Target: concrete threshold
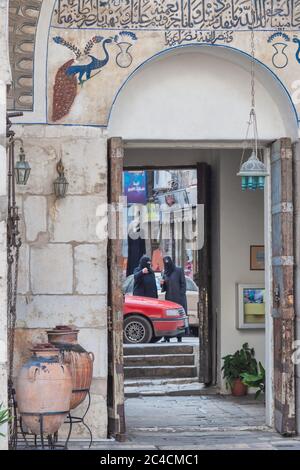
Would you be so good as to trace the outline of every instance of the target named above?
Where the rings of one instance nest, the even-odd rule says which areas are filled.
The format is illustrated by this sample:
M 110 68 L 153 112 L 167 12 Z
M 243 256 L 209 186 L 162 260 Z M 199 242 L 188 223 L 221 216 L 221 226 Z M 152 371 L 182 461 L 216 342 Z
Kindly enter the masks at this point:
M 173 426 L 159 427 L 161 426 L 153 427 L 131 427 L 130 430 L 131 434 L 140 433 L 178 433 L 189 433 L 194 434 L 195 432 L 200 433 L 213 433 L 220 432 L 224 433 L 237 432 L 251 432 L 260 431 L 273 433 L 275 431 L 267 425 L 262 425 L 258 426 L 254 425 L 253 426 L 249 426 L 213 426 L 209 427 L 197 426 Z
M 211 387 L 207 388 L 204 384 L 200 384 L 198 381 L 193 383 L 181 384 L 164 384 L 160 385 L 150 384 L 146 386 L 128 387 L 127 388 L 125 384 L 125 397 L 128 398 L 148 397 L 155 396 L 190 396 L 213 395 L 218 395 L 220 390 L 216 387 Z

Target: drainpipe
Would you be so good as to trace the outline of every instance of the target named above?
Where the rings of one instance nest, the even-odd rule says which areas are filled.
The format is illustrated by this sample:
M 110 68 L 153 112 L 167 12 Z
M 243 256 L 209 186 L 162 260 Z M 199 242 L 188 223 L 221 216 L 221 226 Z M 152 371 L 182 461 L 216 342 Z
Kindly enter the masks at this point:
M 11 77 L 9 61 L 8 32 L 8 4 L 7 0 L 0 0 L 0 50 L 4 52 L 0 64 L 0 403 L 3 402 L 3 406 L 7 408 L 7 263 L 6 240 L 7 197 L 7 179 L 6 156 L 6 115 L 7 107 L 6 103 L 7 87 L 11 81 Z M 7 426 L 3 425 L 0 430 L 6 437 L 0 437 L 0 450 L 4 450 L 8 449 L 8 437 Z

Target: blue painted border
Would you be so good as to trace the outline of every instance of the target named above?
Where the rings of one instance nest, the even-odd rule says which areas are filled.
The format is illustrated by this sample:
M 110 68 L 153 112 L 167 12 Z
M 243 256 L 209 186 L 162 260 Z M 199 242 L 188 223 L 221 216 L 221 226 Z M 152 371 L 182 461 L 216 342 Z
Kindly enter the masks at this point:
M 109 111 L 108 119 L 106 125 L 108 128 L 113 108 L 118 97 L 124 87 L 143 66 L 161 56 L 168 54 L 172 51 L 178 49 L 200 47 L 218 47 L 232 50 L 245 56 L 249 59 L 252 59 L 251 55 L 244 51 L 234 47 L 226 45 L 220 44 L 194 43 L 190 43 L 188 44 L 180 45 L 167 48 L 159 52 L 148 58 L 143 62 L 137 66 L 135 70 L 130 73 L 130 74 L 121 85 L 116 93 Z M 285 92 L 289 100 L 295 115 L 298 128 L 300 124 L 300 119 L 296 108 L 291 97 L 290 93 L 286 87 L 280 79 L 271 68 L 259 60 L 255 58 L 255 62 L 264 67 L 281 86 Z
M 47 41 L 46 52 L 46 61 L 45 80 L 45 89 L 46 87 L 45 94 L 45 103 L 46 107 L 45 118 L 47 125 L 48 123 L 48 61 L 49 53 L 48 55 L 49 47 L 49 40 L 50 36 L 51 24 L 53 17 L 54 10 L 58 1 L 55 0 L 53 4 L 52 13 L 51 12 L 50 23 L 48 29 Z
M 92 31 L 95 30 L 100 31 L 98 30 L 105 31 L 119 31 L 123 30 L 134 31 L 148 32 L 149 31 L 153 32 L 153 31 L 165 33 L 171 31 L 179 31 L 186 30 L 193 31 L 210 32 L 213 30 L 209 29 L 189 28 L 170 28 L 166 29 L 154 28 L 146 28 L 130 27 L 126 28 L 125 26 L 118 28 L 89 27 L 69 27 L 50 25 L 50 29 L 58 29 L 74 31 L 88 30 Z M 221 28 L 216 31 L 229 32 L 234 32 L 232 33 L 238 32 L 251 33 L 251 29 L 221 29 Z M 269 29 L 255 29 L 255 32 L 278 32 L 279 30 L 275 28 Z M 299 33 L 299 30 L 297 28 L 293 29 L 284 28 L 281 32 L 290 32 Z

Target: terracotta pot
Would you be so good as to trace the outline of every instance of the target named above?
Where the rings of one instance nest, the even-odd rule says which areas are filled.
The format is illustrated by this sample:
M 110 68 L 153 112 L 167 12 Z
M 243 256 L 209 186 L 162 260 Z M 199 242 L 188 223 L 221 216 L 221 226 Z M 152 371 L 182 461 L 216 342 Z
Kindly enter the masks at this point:
M 70 404 L 72 392 L 72 381 L 70 372 L 68 367 L 60 361 L 58 349 L 49 344 L 41 344 L 35 346 L 31 349 L 32 353 L 31 357 L 23 366 L 20 371 L 17 379 L 16 392 L 16 397 L 19 411 L 22 417 L 22 421 L 27 428 L 33 433 L 37 435 L 41 434 L 40 421 L 40 417 L 32 415 L 30 413 L 51 413 L 51 416 L 43 416 L 43 434 L 54 434 L 60 427 L 63 423 L 70 409 Z
M 244 396 L 247 394 L 248 388 L 247 386 L 243 384 L 240 378 L 236 379 L 235 379 L 232 386 L 232 395 L 235 396 Z
M 73 389 L 70 408 L 74 409 L 84 400 L 91 385 L 93 370 L 93 365 L 94 357 L 93 353 L 87 351 L 78 344 L 78 329 L 68 326 L 60 325 L 55 327 L 55 329 L 47 331 L 48 341 L 60 350 L 64 363 L 69 365 L 72 378 L 72 385 Z

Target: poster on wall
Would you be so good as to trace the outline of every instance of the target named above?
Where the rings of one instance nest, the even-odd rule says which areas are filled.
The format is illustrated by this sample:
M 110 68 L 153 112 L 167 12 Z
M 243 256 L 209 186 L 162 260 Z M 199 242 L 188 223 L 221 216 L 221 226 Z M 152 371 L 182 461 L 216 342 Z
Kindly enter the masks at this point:
M 123 174 L 123 180 L 124 194 L 127 198 L 127 204 L 147 204 L 147 180 L 146 171 L 125 171 Z
M 260 271 L 265 269 L 265 254 L 264 245 L 251 245 L 250 248 L 250 270 L 255 270 Z
M 265 289 L 264 285 L 260 284 L 238 284 L 237 287 L 238 304 L 237 319 L 237 329 L 257 329 L 265 327 Z

